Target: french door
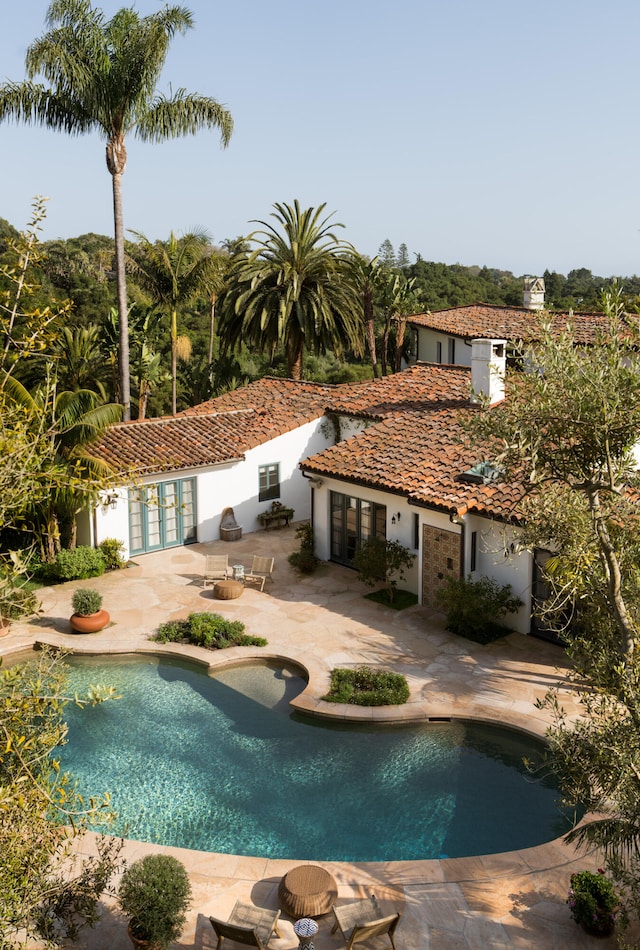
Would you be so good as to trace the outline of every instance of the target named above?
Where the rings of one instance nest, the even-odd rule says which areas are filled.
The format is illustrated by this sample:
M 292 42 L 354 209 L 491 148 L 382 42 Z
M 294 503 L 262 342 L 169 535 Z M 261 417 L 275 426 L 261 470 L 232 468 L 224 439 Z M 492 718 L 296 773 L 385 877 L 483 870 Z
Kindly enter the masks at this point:
M 132 555 L 189 543 L 196 540 L 196 509 L 195 478 L 162 482 L 129 491 L 129 547 Z
M 353 567 L 356 549 L 372 537 L 386 538 L 386 507 L 366 500 L 336 492 L 331 492 L 331 560 Z

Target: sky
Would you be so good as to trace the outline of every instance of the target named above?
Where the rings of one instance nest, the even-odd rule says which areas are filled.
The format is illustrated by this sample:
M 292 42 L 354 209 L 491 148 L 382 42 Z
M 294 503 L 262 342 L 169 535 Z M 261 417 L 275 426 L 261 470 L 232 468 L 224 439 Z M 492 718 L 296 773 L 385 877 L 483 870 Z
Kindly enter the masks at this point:
M 324 202 L 340 237 L 372 257 L 386 238 L 424 260 L 494 267 L 522 275 L 586 267 L 598 276 L 640 274 L 640 109 L 639 3 L 631 0 L 405 0 L 269 0 L 184 1 L 196 19 L 193 30 L 174 39 L 157 89 L 163 93 L 182 87 L 217 99 L 233 113 L 236 131 L 224 150 L 215 131 L 150 146 L 127 138 L 128 161 L 123 180 L 124 226 L 155 240 L 197 229 L 206 229 L 214 243 L 248 234 L 271 216 L 275 202 L 317 207 Z M 20 230 L 28 224 L 34 195 L 48 196 L 43 240 L 113 233 L 111 182 L 98 133 L 77 137 L 12 122 L 0 124 L 0 215 Z M 26 48 L 44 32 L 48 0 L 1 1 L 0 82 L 23 80 Z M 161 7 L 159 0 L 139 0 L 133 5 L 142 16 Z M 104 0 L 97 4 L 109 18 L 124 4 L 123 0 Z

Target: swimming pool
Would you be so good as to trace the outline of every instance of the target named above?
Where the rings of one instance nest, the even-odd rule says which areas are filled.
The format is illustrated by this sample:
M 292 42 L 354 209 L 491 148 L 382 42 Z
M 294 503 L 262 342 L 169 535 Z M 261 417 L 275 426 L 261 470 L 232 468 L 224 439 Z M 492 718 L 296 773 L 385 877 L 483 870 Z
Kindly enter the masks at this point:
M 82 794 L 110 791 L 119 822 L 108 831 L 133 839 L 199 850 L 277 858 L 348 861 L 383 861 L 465 856 L 526 848 L 558 837 L 570 828 L 569 818 L 557 808 L 558 791 L 549 778 L 535 780 L 522 763 L 523 755 L 535 760 L 542 750 L 540 743 L 512 730 L 465 722 L 401 726 L 335 724 L 290 713 L 289 701 L 306 685 L 293 671 L 254 662 L 208 675 L 201 669 L 180 661 L 131 656 L 118 658 L 71 658 L 72 687 L 79 690 L 89 683 L 106 682 L 115 685 L 122 698 L 91 709 L 67 708 L 70 741 L 61 751 L 62 766 L 74 772 Z

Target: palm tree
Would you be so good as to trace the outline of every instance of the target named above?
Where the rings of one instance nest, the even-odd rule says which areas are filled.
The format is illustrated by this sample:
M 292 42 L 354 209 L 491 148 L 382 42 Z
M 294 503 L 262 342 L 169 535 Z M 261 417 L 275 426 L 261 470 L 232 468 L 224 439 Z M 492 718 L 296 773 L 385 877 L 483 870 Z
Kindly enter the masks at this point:
M 366 338 L 372 366 L 373 378 L 379 378 L 379 372 L 377 360 L 375 337 L 374 310 L 374 297 L 376 290 L 383 285 L 383 276 L 386 272 L 377 256 L 370 260 L 356 253 L 353 259 L 352 265 L 355 282 L 361 297 Z
M 157 142 L 197 132 L 203 128 L 218 128 L 224 145 L 228 144 L 233 128 L 232 114 L 214 99 L 179 89 L 168 98 L 156 92 L 156 85 L 165 62 L 171 40 L 176 33 L 184 33 L 193 26 L 192 13 L 184 7 L 168 6 L 144 18 L 131 8 L 122 8 L 109 21 L 100 9 L 92 7 L 90 0 L 51 0 L 46 20 L 49 30 L 29 47 L 26 57 L 27 80 L 20 83 L 10 82 L 0 86 L 0 119 L 33 122 L 73 135 L 96 131 L 106 140 L 106 163 L 112 177 L 119 332 L 120 397 L 124 407 L 124 420 L 130 419 L 129 344 L 121 183 L 126 164 L 126 135 L 131 133 L 144 142 Z M 49 86 L 33 83 L 34 77 L 44 75 Z
M 67 543 L 75 544 L 75 517 L 89 499 L 96 498 L 99 490 L 112 483 L 114 473 L 106 463 L 91 454 L 90 445 L 110 425 L 120 421 L 122 417 L 122 406 L 117 404 L 105 404 L 95 391 L 56 392 L 49 379 L 32 394 L 21 382 L 5 374 L 4 381 L 4 396 L 9 406 L 24 410 L 26 418 L 33 420 L 34 427 L 44 427 L 52 446 L 53 471 L 43 469 L 42 478 L 48 488 L 39 504 L 29 504 L 23 518 L 39 541 L 42 556 L 52 561 L 61 545 L 61 536 L 66 535 Z
M 137 250 L 127 258 L 127 265 L 141 289 L 149 294 L 154 304 L 161 310 L 169 314 L 170 320 L 172 390 L 172 411 L 175 416 L 177 409 L 177 363 L 183 341 L 179 339 L 177 329 L 177 313 L 180 306 L 190 301 L 199 294 L 206 291 L 210 297 L 219 267 L 218 258 L 213 254 L 209 238 L 205 232 L 193 231 L 178 238 L 172 231 L 168 240 L 151 242 L 140 232 L 132 232 L 138 240 Z
M 304 348 L 311 348 L 317 355 L 331 349 L 339 355 L 348 347 L 360 355 L 362 348 L 362 329 L 361 306 L 351 272 L 352 247 L 338 239 L 330 229 L 330 216 L 322 218 L 325 204 L 302 211 L 296 199 L 293 206 L 276 203 L 274 217 L 282 231 L 267 222 L 255 221 L 265 229 L 253 232 L 247 239 L 256 245 L 254 250 L 242 251 L 231 260 L 227 284 L 219 300 L 219 333 L 226 348 L 237 348 L 244 342 L 272 352 L 278 344 L 284 346 L 289 375 L 295 379 L 301 379 Z

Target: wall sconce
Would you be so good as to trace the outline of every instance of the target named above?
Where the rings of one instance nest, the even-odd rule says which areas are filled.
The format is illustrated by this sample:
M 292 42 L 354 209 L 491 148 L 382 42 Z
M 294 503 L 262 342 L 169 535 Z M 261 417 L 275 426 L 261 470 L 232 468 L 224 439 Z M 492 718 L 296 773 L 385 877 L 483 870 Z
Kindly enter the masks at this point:
M 109 492 L 104 498 L 102 505 L 103 508 L 109 507 L 114 510 L 117 508 L 119 497 L 117 493 Z
M 397 521 L 398 523 L 400 522 L 401 514 L 399 511 L 397 514 L 392 515 L 391 522 L 394 526 L 395 525 Z

